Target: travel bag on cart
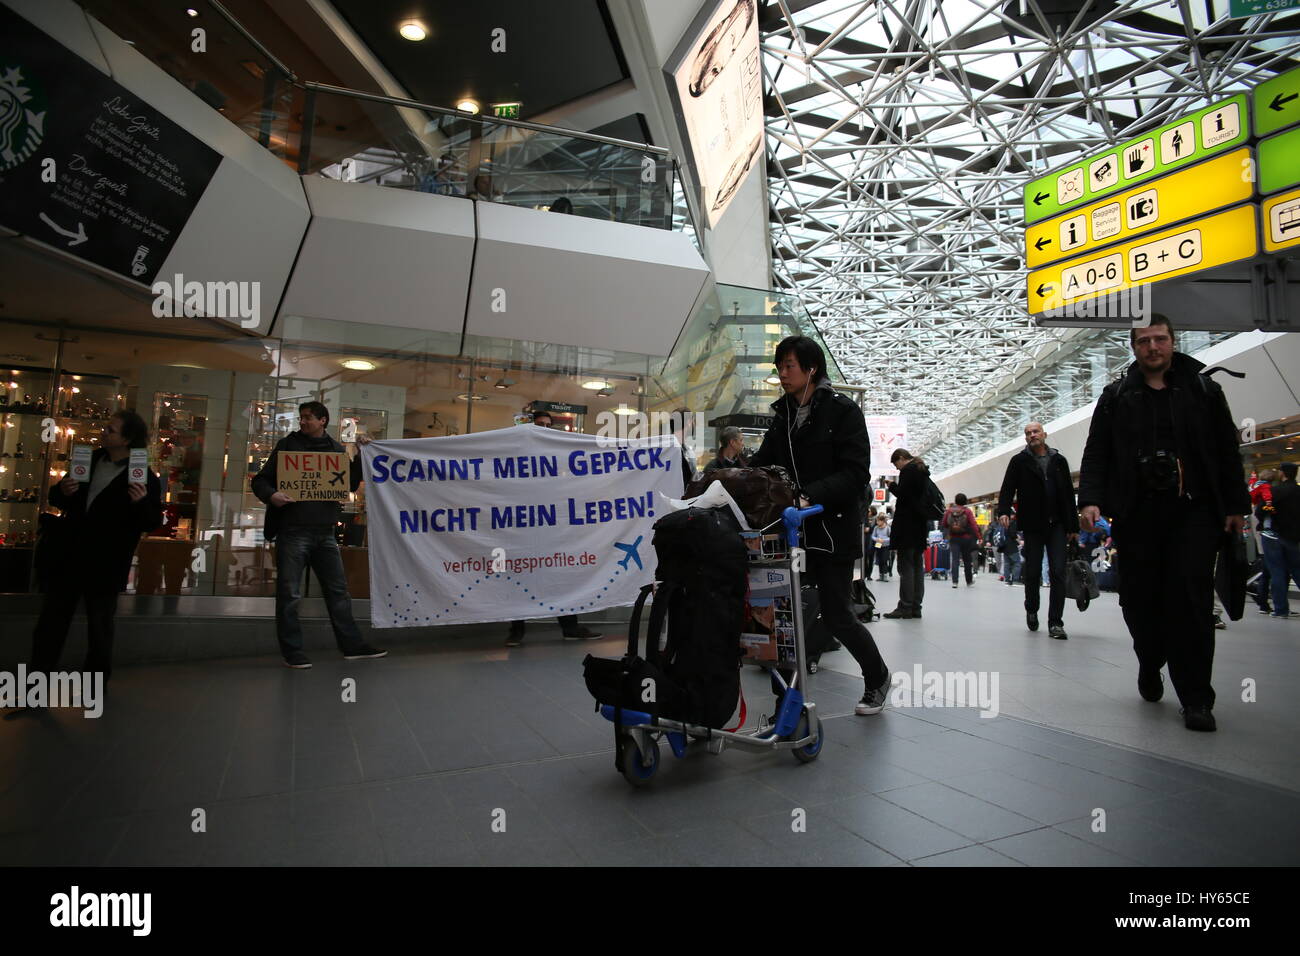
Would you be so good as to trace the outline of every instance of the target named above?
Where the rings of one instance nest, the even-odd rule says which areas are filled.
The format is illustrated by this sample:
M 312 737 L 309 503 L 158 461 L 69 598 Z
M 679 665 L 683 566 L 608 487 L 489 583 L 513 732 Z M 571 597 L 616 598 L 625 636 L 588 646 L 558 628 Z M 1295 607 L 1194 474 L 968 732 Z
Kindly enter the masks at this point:
M 780 519 L 785 509 L 794 505 L 793 487 L 784 468 L 777 466 L 729 468 L 717 469 L 694 480 L 686 489 L 683 497 L 689 499 L 702 495 L 714 481 L 720 481 L 741 510 L 752 530 L 763 529 Z
M 723 728 L 736 711 L 740 699 L 740 638 L 748 576 L 748 559 L 737 522 L 728 509 L 688 509 L 668 514 L 655 523 L 654 545 L 659 560 L 643 658 L 638 652 L 638 628 L 649 589 L 644 589 L 634 609 L 627 654 L 619 661 L 589 657 L 584 660 L 584 678 L 597 702 L 712 728 Z

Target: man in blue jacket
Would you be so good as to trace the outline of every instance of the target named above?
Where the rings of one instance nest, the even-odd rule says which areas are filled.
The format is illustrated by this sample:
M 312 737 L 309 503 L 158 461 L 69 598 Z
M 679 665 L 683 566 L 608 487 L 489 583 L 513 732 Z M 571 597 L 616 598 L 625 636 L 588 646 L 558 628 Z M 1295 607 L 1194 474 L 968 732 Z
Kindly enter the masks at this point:
M 865 689 L 855 711 L 858 715 L 878 714 L 884 708 L 891 677 L 869 631 L 854 616 L 850 594 L 854 564 L 862 554 L 861 495 L 869 474 L 869 444 L 863 413 L 854 401 L 832 389 L 827 376 L 825 355 L 817 342 L 802 336 L 789 336 L 778 345 L 774 356 L 784 396 L 771 405 L 776 416 L 750 466 L 778 465 L 792 474 L 801 507 L 819 503 L 825 510 L 805 521 L 804 534 L 808 578 L 819 590 L 821 616 L 832 636 L 843 644 L 862 668 Z
M 330 413 L 322 403 L 313 401 L 300 404 L 300 429 L 281 439 L 252 483 L 254 494 L 268 506 L 265 521 L 265 539 L 275 542 L 277 574 L 276 601 L 277 637 L 285 666 L 302 670 L 313 666 L 304 652 L 299 610 L 306 567 L 311 567 L 319 580 L 337 645 L 347 660 L 383 658 L 388 651 L 374 649 L 364 641 L 355 622 L 335 530 L 341 514 L 341 504 L 335 501 L 296 501 L 288 494 L 278 490 L 278 460 L 280 451 L 344 452 L 343 446 L 326 432 Z M 349 491 L 356 491 L 363 479 L 359 455 L 349 465 Z

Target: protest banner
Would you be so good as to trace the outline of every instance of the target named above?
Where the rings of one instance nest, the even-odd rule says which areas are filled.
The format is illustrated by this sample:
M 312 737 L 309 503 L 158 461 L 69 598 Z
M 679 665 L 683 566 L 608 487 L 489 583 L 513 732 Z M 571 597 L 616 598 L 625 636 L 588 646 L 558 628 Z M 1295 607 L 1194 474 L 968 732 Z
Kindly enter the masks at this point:
M 370 442 L 362 448 L 369 532 L 372 625 L 376 627 L 400 627 L 499 621 L 576 614 L 634 603 L 640 588 L 653 580 L 652 524 L 665 513 L 664 497 L 681 498 L 681 447 L 672 435 L 615 442 L 593 436 L 520 425 L 464 436 Z

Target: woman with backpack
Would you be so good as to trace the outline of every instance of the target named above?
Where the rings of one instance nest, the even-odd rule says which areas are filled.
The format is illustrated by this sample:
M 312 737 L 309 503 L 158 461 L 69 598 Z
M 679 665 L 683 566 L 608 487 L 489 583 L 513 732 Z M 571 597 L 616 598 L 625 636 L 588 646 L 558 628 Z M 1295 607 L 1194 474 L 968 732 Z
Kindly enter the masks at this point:
M 941 524 L 948 537 L 951 570 L 952 588 L 959 587 L 959 566 L 964 564 L 966 582 L 968 587 L 973 585 L 973 551 L 979 539 L 979 530 L 976 518 L 972 510 L 968 506 L 968 497 L 960 493 L 956 496 L 954 505 L 945 510 Z

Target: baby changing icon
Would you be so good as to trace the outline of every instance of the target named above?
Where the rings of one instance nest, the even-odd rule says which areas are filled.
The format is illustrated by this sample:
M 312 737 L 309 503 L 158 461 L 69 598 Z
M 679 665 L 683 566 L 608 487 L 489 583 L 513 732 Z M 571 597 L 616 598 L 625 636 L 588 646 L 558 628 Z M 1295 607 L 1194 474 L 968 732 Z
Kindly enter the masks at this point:
M 131 271 L 133 276 L 142 276 L 149 270 L 144 261 L 149 252 L 149 248 L 142 245 L 138 247 L 134 255 L 131 265 Z

